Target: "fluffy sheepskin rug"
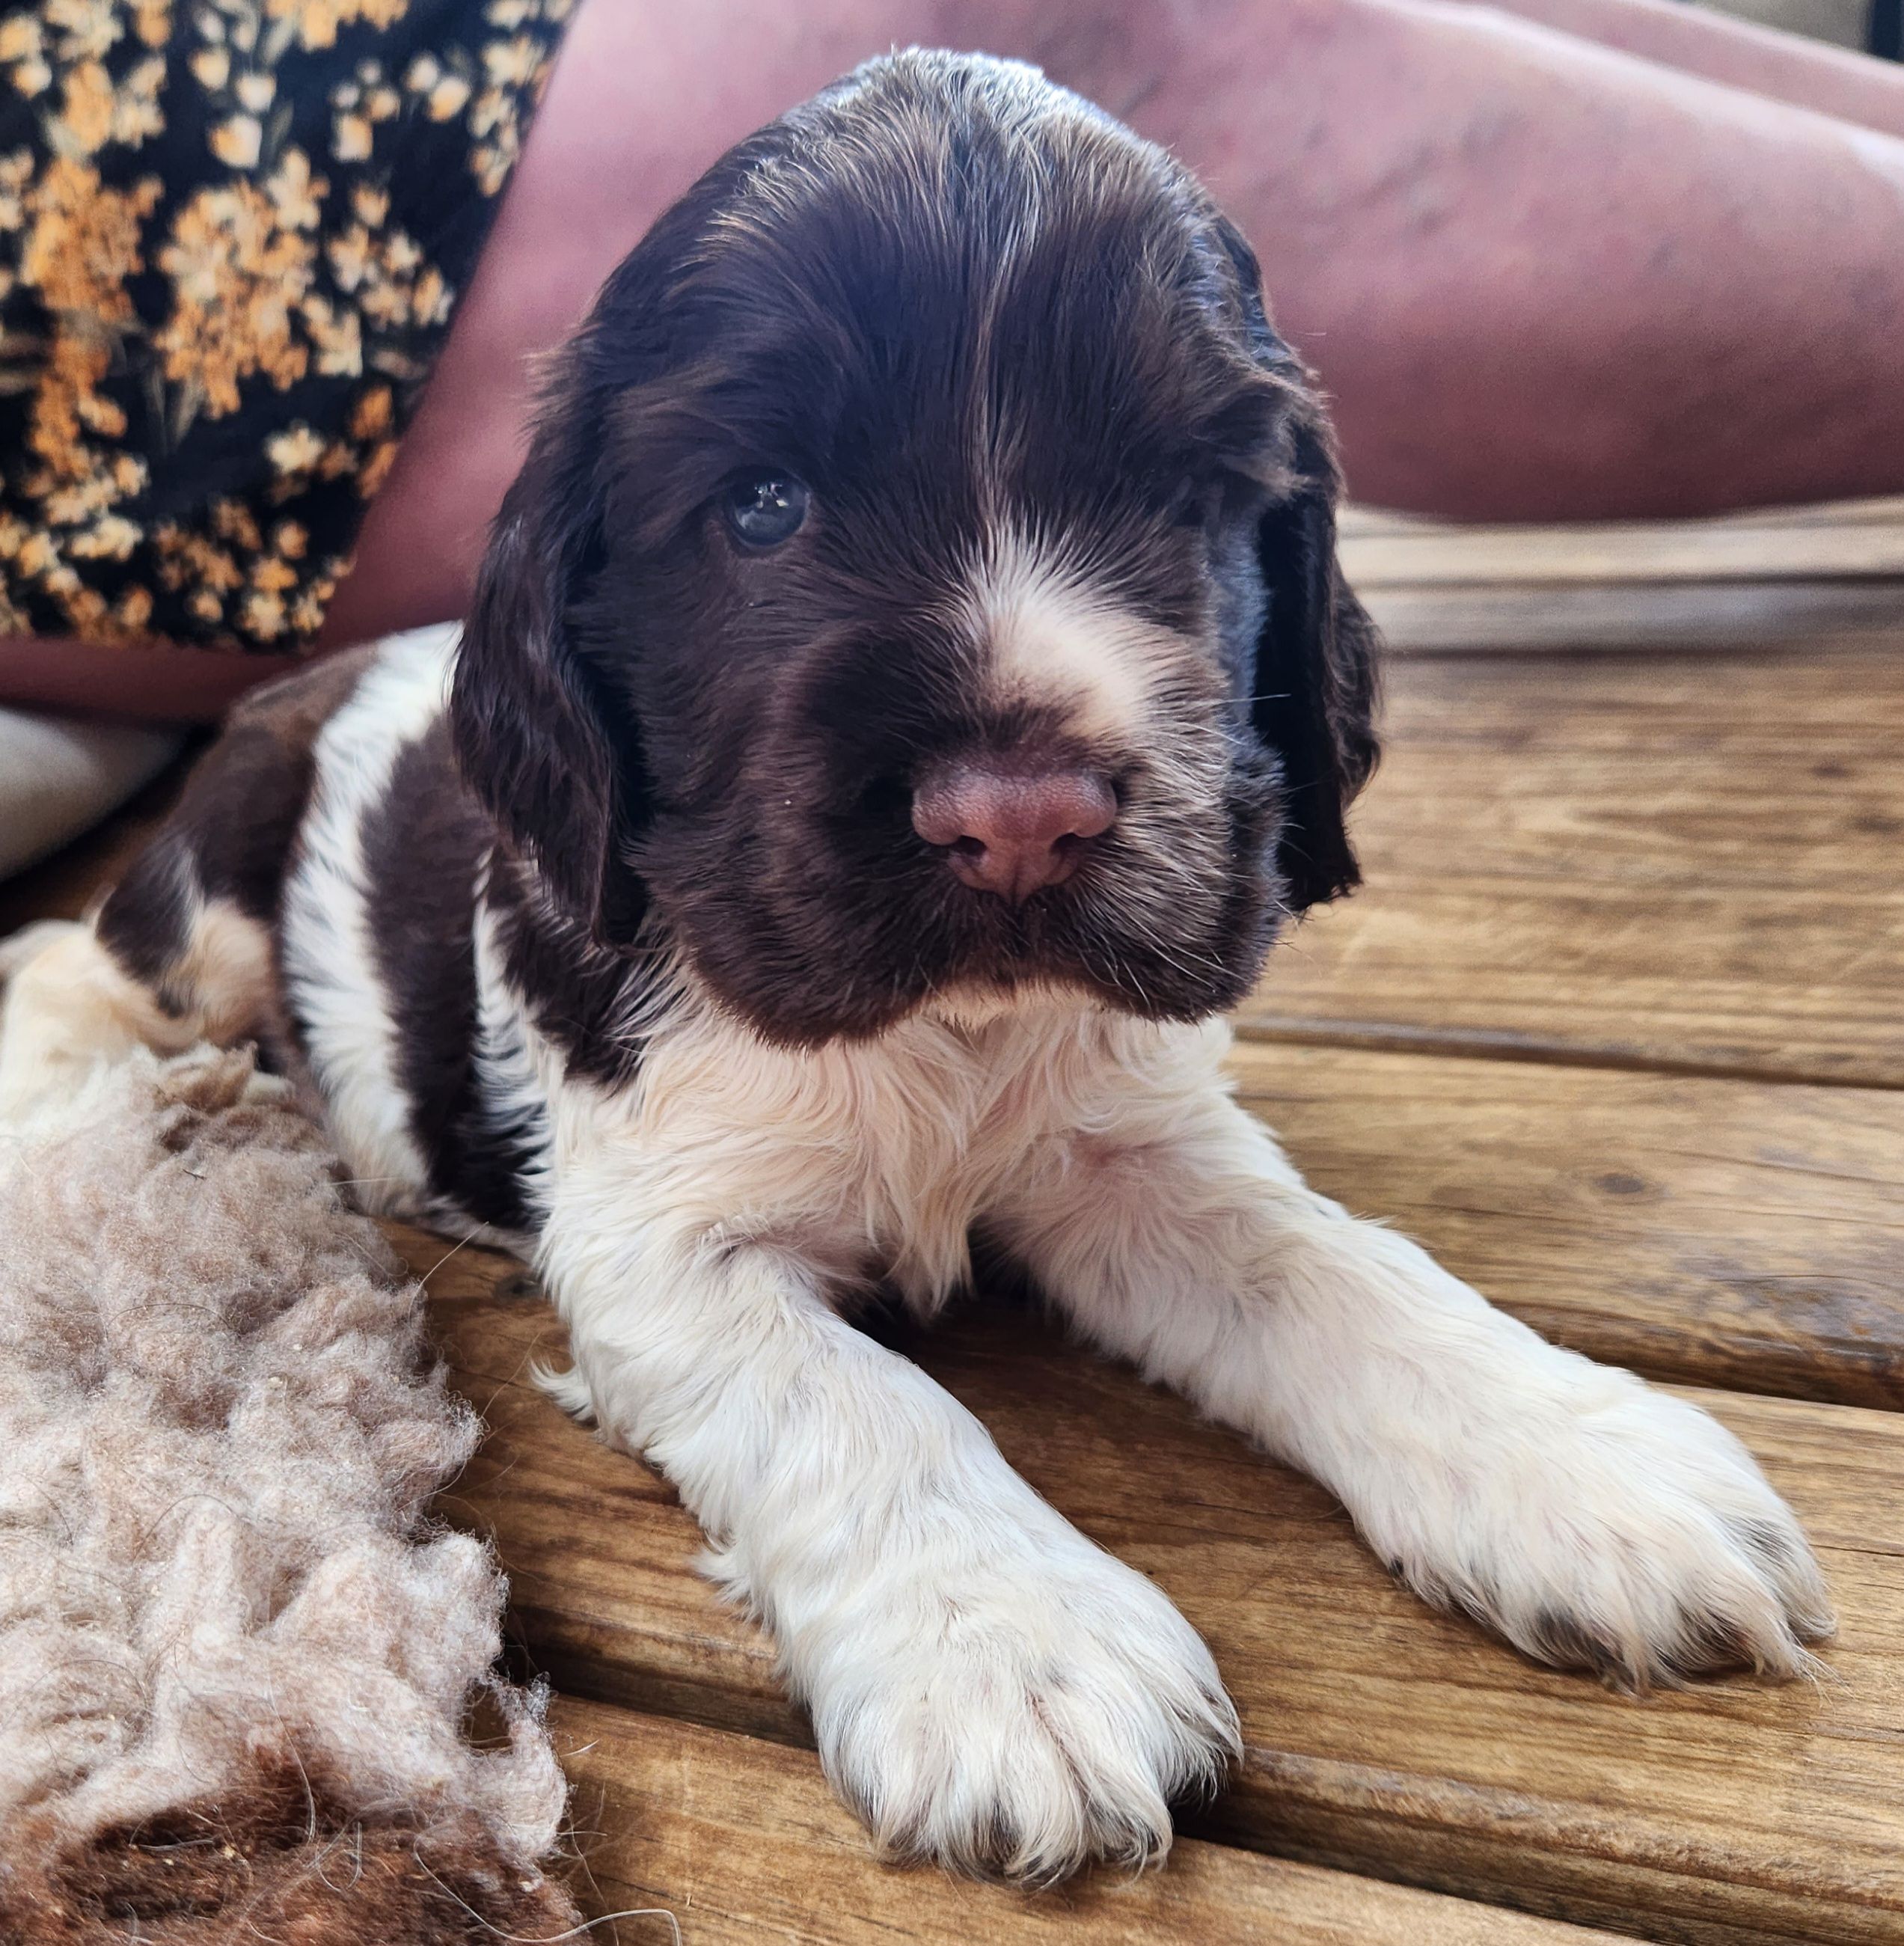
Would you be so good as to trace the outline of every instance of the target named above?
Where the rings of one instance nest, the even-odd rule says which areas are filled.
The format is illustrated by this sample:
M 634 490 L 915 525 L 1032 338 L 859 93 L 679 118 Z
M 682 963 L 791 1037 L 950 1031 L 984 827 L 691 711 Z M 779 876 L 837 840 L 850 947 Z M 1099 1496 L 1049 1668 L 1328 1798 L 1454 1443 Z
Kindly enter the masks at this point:
M 200 1051 L 166 1064 L 148 1058 L 97 1077 L 77 1101 L 26 1132 L 0 1130 L 0 1938 L 10 1942 L 279 1942 L 295 1946 L 552 1938 L 576 1925 L 566 1896 L 537 1869 L 560 1830 L 565 1787 L 541 1720 L 542 1699 L 495 1676 L 504 1584 L 482 1546 L 426 1524 L 426 1503 L 469 1456 L 480 1428 L 424 1358 L 419 1290 L 403 1283 L 375 1225 L 344 1208 L 318 1135 L 247 1055 Z M 492 1719 L 485 1749 L 465 1734 L 477 1704 Z

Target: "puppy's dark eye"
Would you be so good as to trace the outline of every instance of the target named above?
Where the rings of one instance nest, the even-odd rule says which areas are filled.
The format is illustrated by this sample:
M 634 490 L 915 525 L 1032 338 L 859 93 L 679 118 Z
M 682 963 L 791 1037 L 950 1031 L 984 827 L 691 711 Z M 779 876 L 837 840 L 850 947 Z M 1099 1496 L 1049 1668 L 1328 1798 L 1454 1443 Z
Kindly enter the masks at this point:
M 758 549 L 776 548 L 791 539 L 805 522 L 810 501 L 810 491 L 803 483 L 788 475 L 763 472 L 742 477 L 728 490 L 723 507 L 727 524 L 735 538 L 747 547 Z

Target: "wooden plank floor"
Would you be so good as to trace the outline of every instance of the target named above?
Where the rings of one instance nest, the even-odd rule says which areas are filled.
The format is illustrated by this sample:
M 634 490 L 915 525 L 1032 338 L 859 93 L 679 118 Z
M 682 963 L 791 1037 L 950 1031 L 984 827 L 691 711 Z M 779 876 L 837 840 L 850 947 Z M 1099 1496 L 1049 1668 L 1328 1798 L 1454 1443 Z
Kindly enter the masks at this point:
M 1904 1398 L 1904 1093 L 1881 1089 L 1794 1086 L 1525 1061 L 1243 1042 L 1233 1061 L 1241 1095 L 1278 1131 L 1315 1185 L 1359 1212 L 1396 1222 L 1459 1274 L 1550 1336 L 1597 1358 L 1664 1379 L 1894 1408 Z
M 576 1789 L 578 1820 L 597 1836 L 588 1849 L 590 1889 L 600 1911 L 670 1910 L 695 1946 L 751 1946 L 764 1939 L 838 1941 L 841 1946 L 888 1946 L 896 1939 L 958 1946 L 979 1940 L 1033 1946 L 1087 1939 L 1107 1946 L 1144 1946 L 1159 1940 L 1291 1941 L 1305 1946 L 1609 1946 L 1609 1935 L 1193 1839 L 1179 1843 L 1167 1870 L 1134 1882 L 1103 1880 L 1033 1897 L 949 1882 L 930 1872 L 867 1870 L 863 1835 L 802 1753 L 671 1719 L 563 1701 L 554 1719 Z M 655 1917 L 617 1922 L 621 1938 L 663 1939 L 666 1929 Z
M 983 1305 L 940 1331 L 894 1339 L 984 1419 L 1014 1464 L 1086 1532 L 1158 1580 L 1209 1639 L 1243 1713 L 1246 1762 L 1205 1830 L 1248 1847 L 1662 1938 L 1801 1941 L 1904 1939 L 1904 1422 L 1890 1413 L 1726 1392 L 1699 1392 L 1757 1451 L 1819 1545 L 1844 1622 L 1828 1682 L 1776 1690 L 1727 1681 L 1637 1703 L 1525 1663 L 1469 1624 L 1430 1614 L 1388 1580 L 1323 1492 L 1198 1420 L 1179 1402 L 1066 1347 L 1029 1317 Z M 465 1250 L 430 1278 L 452 1364 L 492 1429 L 449 1510 L 495 1536 L 511 1574 L 518 1639 L 564 1693 L 783 1743 L 806 1740 L 804 1722 L 779 1693 L 766 1640 L 718 1604 L 694 1573 L 695 1527 L 658 1477 L 566 1425 L 523 1378 L 531 1360 L 560 1354 L 560 1331 L 538 1302 L 491 1294 L 492 1265 Z M 412 1261 L 427 1270 L 443 1246 L 419 1237 Z
M 1702 650 L 1726 655 L 1801 641 L 1808 646 L 1894 638 L 1904 595 L 1904 499 L 1773 511 L 1696 522 L 1557 527 L 1458 527 L 1353 508 L 1342 518 L 1343 555 L 1347 573 L 1396 650 L 1472 654 L 1563 648 Z
M 1754 1448 L 1816 1539 L 1842 1618 L 1823 1681 L 1778 1690 L 1729 1679 L 1637 1702 L 1528 1663 L 1467 1624 L 1429 1613 L 1389 1581 L 1327 1496 L 1120 1371 L 1067 1348 L 1030 1314 L 982 1299 L 929 1337 L 893 1324 L 891 1336 L 986 1420 L 1014 1463 L 1083 1529 L 1158 1580 L 1209 1639 L 1242 1712 L 1247 1756 L 1224 1799 L 1194 1820 L 1163 1872 L 1029 1897 L 879 1867 L 826 1789 L 762 1637 L 719 1604 L 693 1568 L 699 1538 L 663 1481 L 563 1419 L 526 1380 L 533 1358 L 560 1355 L 560 1330 L 517 1265 L 414 1231 L 396 1234 L 429 1290 L 447 1357 L 492 1432 L 443 1512 L 493 1536 L 511 1579 L 513 1652 L 557 1685 L 554 1725 L 574 1782 L 577 1886 L 606 1938 L 687 1941 L 1270 1941 L 1302 1946 L 1554 1946 L 1620 1937 L 1708 1943 L 1904 1941 L 1904 511 L 1895 503 L 1657 532 L 1526 534 L 1452 533 L 1365 514 L 1349 523 L 1350 556 L 1378 607 L 1438 603 L 1462 654 L 1418 634 L 1392 666 L 1387 758 L 1357 821 L 1370 884 L 1282 948 L 1242 1020 L 1236 1083 L 1322 1189 L 1420 1237 L 1455 1269 L 1552 1336 L 1693 1390 Z M 80 904 L 156 797 L 128 822 L 0 893 L 0 926 Z M 1578 598 L 1619 653 L 1516 653 L 1517 618 Z M 1675 601 L 1707 633 L 1659 629 Z
M 1387 755 L 1355 826 L 1370 891 L 1314 916 L 1278 956 L 1241 1018 L 1253 1031 L 1313 1033 L 1369 1045 L 1486 1051 L 1711 1073 L 1904 1086 L 1904 875 L 1897 865 L 1904 816 L 1904 678 L 1893 644 L 1826 653 L 1794 649 L 1720 663 L 1705 656 L 1455 658 L 1398 661 L 1390 672 Z

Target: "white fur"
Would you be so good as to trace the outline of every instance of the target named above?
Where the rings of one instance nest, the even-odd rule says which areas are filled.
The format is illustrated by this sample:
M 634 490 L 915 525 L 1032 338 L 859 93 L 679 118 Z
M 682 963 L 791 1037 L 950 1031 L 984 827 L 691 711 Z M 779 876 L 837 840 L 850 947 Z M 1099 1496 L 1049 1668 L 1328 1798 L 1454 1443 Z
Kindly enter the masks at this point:
M 398 1083 L 394 1028 L 369 927 L 362 826 L 366 814 L 382 800 L 403 746 L 424 734 L 445 707 L 455 629 L 421 629 L 389 641 L 316 740 L 313 798 L 301 831 L 299 854 L 285 883 L 282 934 L 283 975 L 292 1010 L 302 1022 L 310 1067 L 325 1098 L 332 1133 L 368 1209 L 392 1212 L 415 1209 L 427 1190 L 427 1167 L 410 1130 L 409 1099 Z
M 1171 632 L 1141 620 L 1106 592 L 1106 573 L 1115 564 L 1097 564 L 1087 573 L 1008 524 L 994 530 L 967 583 L 967 625 L 978 644 L 991 706 L 1004 712 L 1022 706 L 1054 707 L 1063 712 L 1072 734 L 1121 747 L 1144 746 L 1156 688 L 1168 673 L 1190 663 L 1192 646 Z
M 1168 1849 L 1171 1797 L 1215 1782 L 1236 1745 L 1235 1721 L 1207 1651 L 1159 1590 L 1079 1534 L 1011 1472 L 979 1422 L 913 1365 L 873 1344 L 837 1314 L 838 1295 L 887 1268 L 926 1310 L 965 1277 L 967 1226 L 1063 1097 L 1049 1085 L 1078 1044 L 1075 1012 L 1004 1020 L 974 1036 L 929 1020 L 912 1021 L 876 1045 L 798 1055 L 769 1049 L 708 1009 L 690 1005 L 654 1038 L 636 1086 L 615 1094 L 565 1080 L 545 1052 L 554 1112 L 553 1163 L 540 1269 L 569 1321 L 579 1370 L 597 1418 L 665 1471 L 710 1534 L 716 1575 L 773 1629 L 792 1684 L 810 1707 L 823 1761 L 887 1849 L 1039 1881 L 1100 1854 L 1143 1863 Z
M 1828 1602 L 1802 1533 L 1743 1447 L 1707 1414 L 1622 1372 L 1551 1345 L 1444 1271 L 1416 1245 L 1309 1191 L 1264 1128 L 1230 1100 L 1217 1070 L 1227 1033 L 1215 1027 L 1167 1030 L 1113 1076 L 1067 1138 L 1043 1145 L 1007 1178 L 1011 1197 L 992 1221 L 1088 1336 L 1325 1483 L 1342 1499 L 1372 1548 L 1428 1599 L 1483 1617 L 1530 1654 L 1585 1655 L 1614 1681 L 1642 1687 L 1739 1652 L 1765 1673 L 1791 1676 L 1810 1666 L 1801 1640 L 1829 1632 Z
M 875 1042 L 787 1053 L 692 1002 L 656 1031 L 636 1085 L 613 1095 L 568 1081 L 544 1049 L 554 1140 L 542 1268 L 569 1322 L 579 1370 L 563 1392 L 668 1472 L 714 1539 L 717 1575 L 773 1629 L 835 1781 L 890 1849 L 1039 1879 L 1100 1854 L 1153 1856 L 1167 1844 L 1166 1798 L 1220 1767 L 1233 1732 L 1205 1652 L 1156 1592 L 1078 1537 L 1008 1471 L 980 1427 L 913 1367 L 870 1344 L 835 1314 L 838 1296 L 883 1273 L 924 1313 L 965 1279 L 968 1229 L 982 1223 L 1017 1248 L 1088 1333 L 1332 1485 L 1375 1546 L 1430 1598 L 1480 1613 L 1535 1654 L 1588 1649 L 1616 1679 L 1668 1681 L 1723 1636 L 1770 1673 L 1807 1666 L 1798 1636 L 1828 1627 L 1822 1588 L 1797 1525 L 1738 1443 L 1696 1409 L 1541 1342 L 1396 1236 L 1310 1193 L 1221 1081 L 1224 1028 L 1156 1027 L 1054 997 L 988 1018 L 971 1008 L 911 1020 Z
M 531 1135 L 534 1151 L 520 1171 L 522 1200 L 539 1224 L 546 1211 L 548 1167 L 548 1094 L 529 1044 L 529 1030 L 523 1009 L 507 984 L 493 913 L 486 899 L 479 900 L 476 911 L 473 943 L 477 1001 L 475 1073 L 477 1088 L 495 1126 L 520 1128 Z M 508 1238 L 497 1233 L 501 1241 L 526 1256 L 532 1248 L 532 1237 Z
M 226 900 L 206 900 L 196 883 L 184 885 L 187 946 L 177 963 L 177 991 L 193 996 L 183 1007 L 164 1007 L 147 988 L 128 977 L 99 944 L 89 925 L 51 921 L 26 929 L 0 959 L 0 977 L 8 979 L 5 1009 L 0 1015 L 0 1125 L 20 1125 L 68 1101 L 98 1067 L 122 1061 L 138 1047 L 177 1054 L 204 1038 L 227 1044 L 254 1032 L 273 998 L 270 934 Z

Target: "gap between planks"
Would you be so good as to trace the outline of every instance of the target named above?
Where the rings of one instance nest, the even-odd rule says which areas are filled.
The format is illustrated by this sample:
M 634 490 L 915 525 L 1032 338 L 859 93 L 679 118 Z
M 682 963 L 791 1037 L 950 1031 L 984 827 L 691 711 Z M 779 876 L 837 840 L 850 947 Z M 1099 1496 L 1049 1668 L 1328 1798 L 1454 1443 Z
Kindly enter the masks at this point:
M 1279 1016 L 1267 1010 L 1232 1023 L 1238 1042 L 1414 1055 L 1428 1058 L 1497 1061 L 1693 1079 L 1746 1081 L 1778 1086 L 1904 1091 L 1904 1075 L 1869 1077 L 1767 1060 L 1677 1058 L 1640 1049 L 1545 1039 L 1508 1030 L 1445 1030 L 1316 1017 Z

